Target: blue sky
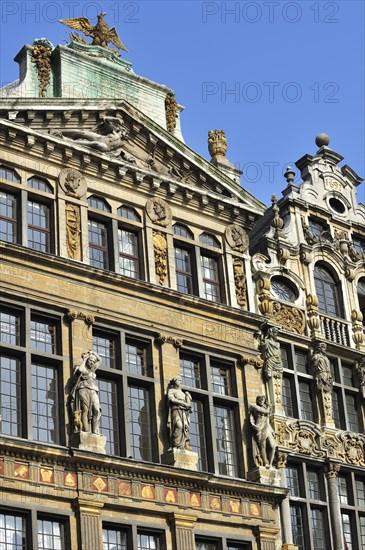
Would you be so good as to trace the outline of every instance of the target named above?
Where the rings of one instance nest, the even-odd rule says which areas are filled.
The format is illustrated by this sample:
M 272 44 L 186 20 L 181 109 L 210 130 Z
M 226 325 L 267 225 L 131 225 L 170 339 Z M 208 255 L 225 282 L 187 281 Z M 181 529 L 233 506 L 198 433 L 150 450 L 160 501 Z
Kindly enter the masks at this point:
M 23 1 L 1 0 L 1 39 L 0 85 L 18 78 L 18 68 L 13 58 L 25 43 L 31 44 L 35 38 L 46 37 L 55 45 L 65 43 L 68 37 L 67 28 L 56 21 L 61 18 L 85 16 L 95 22 L 98 11 L 106 11 L 108 23 L 117 27 L 119 34 L 129 51 L 123 57 L 132 62 L 135 72 L 175 89 L 178 102 L 187 107 L 182 115 L 182 131 L 188 145 L 208 159 L 207 134 L 209 129 L 225 129 L 228 142 L 228 158 L 243 170 L 242 185 L 268 205 L 273 191 L 279 195 L 286 184 L 282 175 L 286 167 L 306 153 L 315 154 L 314 137 L 321 132 L 327 132 L 331 138 L 330 146 L 345 157 L 344 163 L 349 164 L 360 176 L 365 177 L 364 150 L 364 23 L 364 1 L 281 1 L 277 0 L 249 1 L 131 1 L 103 0 L 89 1 L 29 0 Z M 363 183 L 359 188 L 358 200 L 365 203 L 365 187 Z

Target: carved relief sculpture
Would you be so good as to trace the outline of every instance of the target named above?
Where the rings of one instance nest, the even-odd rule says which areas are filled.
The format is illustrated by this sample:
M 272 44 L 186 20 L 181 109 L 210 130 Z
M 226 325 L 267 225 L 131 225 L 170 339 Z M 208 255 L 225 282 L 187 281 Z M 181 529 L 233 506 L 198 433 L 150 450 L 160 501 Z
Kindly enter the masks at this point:
M 303 334 L 305 330 L 305 318 L 304 314 L 300 309 L 282 304 L 278 302 L 273 302 L 273 312 L 272 314 L 274 321 L 281 325 L 286 329 L 292 332 L 299 334 Z
M 61 187 L 65 194 L 71 197 L 79 199 L 83 198 L 86 192 L 87 188 L 87 183 L 85 178 L 78 170 L 65 168 L 60 172 L 59 177 L 59 182 Z
M 320 333 L 320 322 L 318 302 L 318 296 L 311 294 L 307 294 L 306 302 L 307 308 L 307 317 L 308 317 L 307 321 L 308 327 L 310 331 L 310 337 L 313 339 L 317 337 Z
M 283 367 L 282 359 L 281 355 L 280 344 L 277 340 L 277 337 L 279 330 L 277 327 L 269 327 L 266 332 L 266 334 L 261 334 L 261 342 L 260 349 L 261 353 L 264 363 L 264 376 L 266 380 L 270 379 L 273 375 L 282 373 Z
M 363 315 L 362 312 L 356 310 L 352 310 L 351 314 L 352 326 L 352 337 L 355 344 L 357 350 L 360 350 L 362 348 L 364 341 Z
M 225 236 L 227 241 L 230 247 L 234 250 L 241 253 L 245 253 L 247 251 L 249 244 L 249 240 L 246 232 L 240 225 L 232 224 L 226 227 Z
M 81 232 L 80 219 L 80 213 L 78 207 L 70 203 L 66 203 L 65 209 L 66 217 L 66 240 L 68 256 L 73 259 L 80 260 L 80 236 Z
M 246 277 L 244 269 L 244 265 L 243 261 L 239 258 L 234 258 L 233 263 L 234 275 L 236 296 L 237 302 L 239 306 L 247 308 L 247 292 Z
M 32 62 L 36 64 L 38 74 L 39 86 L 39 92 L 41 97 L 45 97 L 46 93 L 47 87 L 50 81 L 51 71 L 51 55 L 53 48 L 53 44 L 45 38 L 36 39 L 33 43 L 33 51 Z
M 164 282 L 167 275 L 167 242 L 166 235 L 159 231 L 153 231 L 154 259 L 155 257 L 155 271 L 158 276 L 160 284 L 163 285 Z
M 167 389 L 167 399 L 169 410 L 167 423 L 170 433 L 170 448 L 191 451 L 191 448 L 189 443 L 190 439 L 189 433 L 190 417 L 192 410 L 191 404 L 192 400 L 190 393 L 182 391 L 181 387 L 182 381 L 180 376 L 171 379 Z
M 162 199 L 157 198 L 153 199 L 149 199 L 146 204 L 146 210 L 148 215 L 152 222 L 158 225 L 165 227 L 169 226 L 171 223 L 172 215 L 171 210 L 168 204 Z
M 271 316 L 273 312 L 273 307 L 271 299 L 271 289 L 270 276 L 265 273 L 260 273 L 260 275 L 257 279 L 256 286 L 257 284 L 257 292 L 258 306 L 261 314 L 268 316 Z
M 275 437 L 275 433 L 270 424 L 270 420 L 271 408 L 266 397 L 264 396 L 258 396 L 256 400 L 256 405 L 252 405 L 249 410 L 250 414 L 250 422 L 259 453 L 259 457 L 255 456 L 255 460 L 258 465 L 262 465 L 269 467 L 273 465 L 276 447 Z
M 176 127 L 177 109 L 177 104 L 175 95 L 173 92 L 169 92 L 166 96 L 165 101 L 166 124 L 167 129 L 169 132 L 173 133 Z
M 226 161 L 227 145 L 227 141 L 224 130 L 212 130 L 208 132 L 208 149 L 210 154 L 212 158 L 217 158 Z
M 99 367 L 101 363 L 101 358 L 96 352 L 88 351 L 82 354 L 82 361 L 80 365 L 74 367 L 73 380 L 74 378 L 74 384 L 69 395 L 69 410 L 71 414 L 72 422 L 72 432 L 76 433 L 81 431 L 95 434 L 99 434 L 99 427 L 101 412 L 99 397 L 99 388 L 96 379 L 96 371 Z
M 321 405 L 324 423 L 326 425 L 334 426 L 334 421 L 332 415 L 332 396 L 333 378 L 329 359 L 326 355 L 327 345 L 323 342 L 318 342 L 315 346 L 311 359 L 311 366 L 313 375 L 316 381 L 316 385 L 321 395 Z
M 359 384 L 359 388 L 363 398 L 365 399 L 365 356 L 363 356 L 359 363 L 357 365 L 357 369 Z

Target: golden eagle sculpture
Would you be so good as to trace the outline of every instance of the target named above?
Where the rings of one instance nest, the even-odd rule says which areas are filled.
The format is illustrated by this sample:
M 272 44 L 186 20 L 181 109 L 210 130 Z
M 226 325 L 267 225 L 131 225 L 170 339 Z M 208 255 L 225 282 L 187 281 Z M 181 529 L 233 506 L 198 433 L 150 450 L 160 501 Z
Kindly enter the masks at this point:
M 59 22 L 71 28 L 81 31 L 87 36 L 92 37 L 92 45 L 100 46 L 115 51 L 114 49 L 108 47 L 108 43 L 114 44 L 119 49 L 126 51 L 128 51 L 119 38 L 118 34 L 115 27 L 110 28 L 103 17 L 107 14 L 101 12 L 98 16 L 98 20 L 95 26 L 92 25 L 89 20 L 85 17 L 64 20 L 60 20 Z M 70 32 L 71 39 L 81 42 L 86 43 L 84 39 L 75 33 Z

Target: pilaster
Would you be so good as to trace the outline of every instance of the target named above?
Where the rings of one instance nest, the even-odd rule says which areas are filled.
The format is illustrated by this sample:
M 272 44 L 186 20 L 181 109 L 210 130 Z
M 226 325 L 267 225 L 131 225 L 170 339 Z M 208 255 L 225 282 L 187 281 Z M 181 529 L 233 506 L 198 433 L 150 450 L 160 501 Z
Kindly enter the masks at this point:
M 193 516 L 180 514 L 172 513 L 169 518 L 169 522 L 171 526 L 173 535 L 174 545 L 176 549 L 195 550 L 195 542 L 193 530 L 197 518 Z
M 74 508 L 79 519 L 78 523 L 79 527 L 79 542 L 80 548 L 84 548 L 90 550 L 99 550 L 103 547 L 102 538 L 102 524 L 100 518 L 104 504 L 99 502 L 95 502 L 79 499 L 74 502 Z

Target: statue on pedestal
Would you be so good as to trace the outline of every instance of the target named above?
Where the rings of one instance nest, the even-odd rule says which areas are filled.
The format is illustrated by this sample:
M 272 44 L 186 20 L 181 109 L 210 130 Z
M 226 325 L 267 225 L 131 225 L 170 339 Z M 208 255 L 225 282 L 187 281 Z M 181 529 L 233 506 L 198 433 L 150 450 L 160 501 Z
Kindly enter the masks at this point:
M 277 327 L 269 327 L 267 330 L 266 335 L 262 338 L 260 347 L 262 356 L 264 363 L 264 376 L 266 380 L 272 378 L 273 374 L 277 373 L 281 373 L 283 369 L 282 357 L 281 355 L 280 344 L 277 340 L 277 337 L 279 330 Z
M 91 433 L 99 435 L 99 428 L 101 412 L 99 397 L 99 388 L 96 379 L 96 371 L 99 367 L 101 363 L 101 358 L 96 352 L 88 351 L 82 354 L 82 361 L 80 365 L 74 367 L 73 380 L 74 378 L 74 384 L 69 396 L 69 406 L 73 416 L 73 433 L 84 432 Z
M 266 397 L 264 396 L 258 396 L 256 400 L 256 405 L 252 405 L 250 408 L 250 422 L 258 449 L 260 455 L 259 458 L 265 467 L 272 467 L 276 448 L 275 432 L 270 424 L 270 418 L 271 408 Z
M 319 342 L 316 346 L 313 353 L 311 361 L 312 370 L 314 378 L 315 378 L 317 387 L 319 390 L 332 391 L 333 379 L 330 362 L 326 355 L 326 351 L 327 347 L 325 342 Z
M 189 435 L 190 415 L 192 411 L 192 405 L 191 407 L 192 398 L 189 392 L 184 392 L 181 388 L 182 380 L 180 376 L 179 376 L 172 379 L 169 383 L 167 390 L 167 398 L 169 410 L 167 424 L 170 430 L 170 448 L 191 451 L 191 448 L 189 442 L 190 438 Z

